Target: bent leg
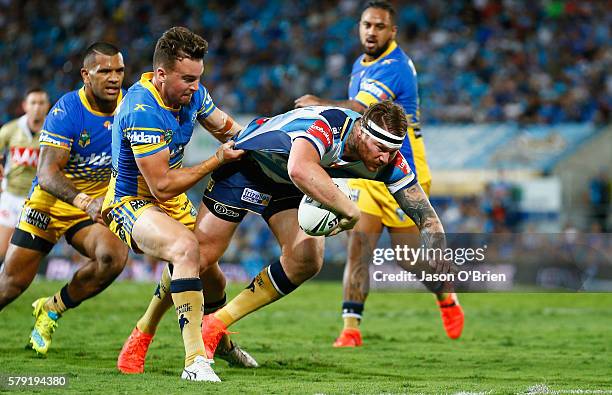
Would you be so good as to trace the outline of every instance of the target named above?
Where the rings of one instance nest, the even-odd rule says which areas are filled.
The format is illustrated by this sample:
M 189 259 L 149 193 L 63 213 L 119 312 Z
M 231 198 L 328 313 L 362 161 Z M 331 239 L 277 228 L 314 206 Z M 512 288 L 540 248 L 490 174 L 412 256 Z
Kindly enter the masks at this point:
M 299 285 L 316 274 L 320 269 L 322 265 L 324 238 L 309 236 L 299 229 L 296 208 L 275 213 L 269 220 L 270 227 L 281 245 L 282 255 L 280 261 L 275 262 L 263 269 L 242 292 L 229 302 L 226 306 L 215 313 L 215 317 L 222 321 L 226 327 L 237 321 L 246 315 L 290 293 Z
M 75 307 L 85 300 L 95 296 L 107 288 L 122 271 L 127 261 L 128 249 L 107 227 L 97 223 L 78 229 L 70 239 L 70 244 L 82 254 L 90 259 L 75 272 L 72 278 L 62 291 L 58 293 L 65 307 L 70 308 Z M 58 311 L 61 315 L 64 311 Z
M 33 280 L 36 274 L 41 260 L 46 254 L 46 252 L 39 251 L 18 246 L 11 243 L 8 248 L 6 256 L 0 275 L 0 311 L 14 300 L 26 290 Z
M 8 227 L 4 225 L 0 225 L 0 266 L 6 255 L 10 240 L 14 231 L 14 227 Z

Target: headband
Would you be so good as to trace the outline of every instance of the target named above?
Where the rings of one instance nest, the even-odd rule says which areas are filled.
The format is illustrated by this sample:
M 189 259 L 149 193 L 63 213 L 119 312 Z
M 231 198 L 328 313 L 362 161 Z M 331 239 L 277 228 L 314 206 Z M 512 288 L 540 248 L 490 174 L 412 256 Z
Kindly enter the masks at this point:
M 362 121 L 363 129 L 368 135 L 387 147 L 391 149 L 399 149 L 403 143 L 404 137 L 397 136 L 390 133 L 374 123 L 373 121 L 367 119 L 367 123 Z

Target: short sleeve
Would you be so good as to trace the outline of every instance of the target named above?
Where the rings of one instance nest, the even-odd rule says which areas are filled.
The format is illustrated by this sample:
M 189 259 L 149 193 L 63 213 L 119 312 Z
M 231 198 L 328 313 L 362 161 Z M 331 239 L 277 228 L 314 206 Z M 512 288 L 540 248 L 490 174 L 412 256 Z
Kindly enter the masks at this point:
M 197 112 L 197 118 L 201 120 L 206 119 L 216 109 L 216 105 L 215 105 L 211 96 L 207 89 L 202 85 L 200 83 L 199 89 L 198 96 L 200 96 L 201 104 Z
M 400 152 L 398 152 L 394 159 L 386 169 L 381 174 L 377 179 L 377 180 L 385 183 L 390 193 L 393 194 L 400 190 L 408 187 L 414 185 L 417 181 L 415 174 L 411 169 L 408 163 Z
M 330 126 L 324 121 L 319 119 L 314 121 L 306 130 L 305 133 L 298 134 L 295 138 L 303 138 L 309 141 L 315 148 L 319 154 L 320 158 L 333 146 L 333 133 Z
M 135 158 L 140 158 L 152 155 L 168 147 L 168 142 L 166 136 L 166 132 L 163 128 L 164 124 L 161 118 L 155 113 L 141 110 L 127 113 L 120 122 L 124 138 L 128 140 Z
M 55 104 L 48 114 L 43 125 L 40 135 L 39 140 L 41 146 L 49 146 L 64 149 L 70 151 L 76 135 L 82 131 L 76 129 L 75 122 L 75 118 L 82 117 L 79 109 L 75 106 L 71 106 L 65 95 Z

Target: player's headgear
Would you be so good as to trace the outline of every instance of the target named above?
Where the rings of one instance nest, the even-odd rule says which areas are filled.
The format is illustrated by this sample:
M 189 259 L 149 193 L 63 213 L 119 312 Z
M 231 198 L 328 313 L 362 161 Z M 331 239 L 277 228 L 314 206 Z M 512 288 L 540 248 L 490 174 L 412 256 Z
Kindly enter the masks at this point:
M 383 101 L 372 105 L 366 110 L 361 120 L 361 129 L 372 138 L 389 148 L 394 149 L 400 149 L 406 134 L 408 126 L 406 115 L 402 107 L 390 101 Z

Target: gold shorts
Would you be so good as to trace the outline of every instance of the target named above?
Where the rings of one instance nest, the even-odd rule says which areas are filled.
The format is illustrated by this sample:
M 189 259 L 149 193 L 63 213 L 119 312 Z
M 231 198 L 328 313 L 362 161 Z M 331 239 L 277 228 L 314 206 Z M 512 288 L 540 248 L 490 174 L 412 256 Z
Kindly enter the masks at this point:
M 347 182 L 349 186 L 353 191 L 353 195 L 356 200 L 356 204 L 362 212 L 376 216 L 380 218 L 384 226 L 395 228 L 403 228 L 417 226 L 401 209 L 393 197 L 388 190 L 384 183 L 376 181 L 361 179 L 352 179 Z M 420 184 L 426 194 L 429 195 L 431 181 Z
M 94 223 L 87 213 L 59 199 L 40 188 L 40 186 L 36 186 L 30 197 L 24 203 L 16 228 L 22 231 L 39 237 L 53 244 L 57 243 L 61 236 L 65 234 L 68 242 L 70 242 L 73 235 L 80 229 Z
M 194 231 L 197 214 L 197 210 L 185 193 L 184 193 L 162 203 L 152 198 L 148 198 L 131 196 L 124 197 L 117 203 L 103 207 L 103 215 L 108 225 L 110 230 L 132 249 L 137 252 L 142 252 L 132 240 L 132 231 L 134 224 L 140 215 L 147 209 L 151 207 L 158 207 L 170 217 L 178 221 L 184 225 L 190 230 Z

